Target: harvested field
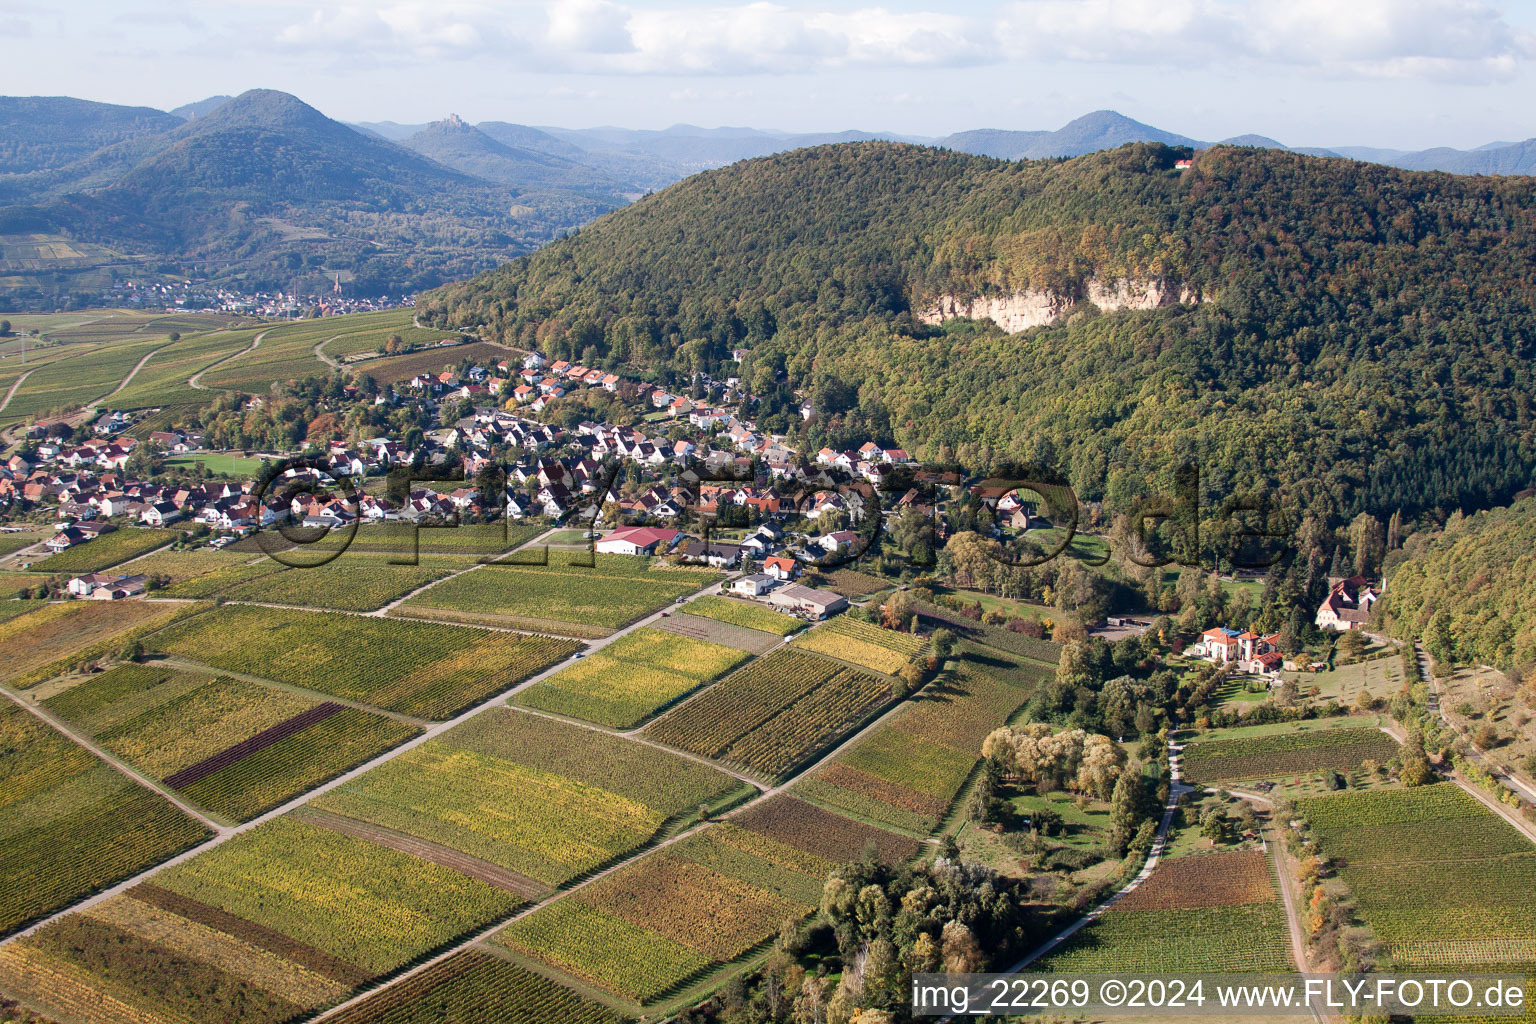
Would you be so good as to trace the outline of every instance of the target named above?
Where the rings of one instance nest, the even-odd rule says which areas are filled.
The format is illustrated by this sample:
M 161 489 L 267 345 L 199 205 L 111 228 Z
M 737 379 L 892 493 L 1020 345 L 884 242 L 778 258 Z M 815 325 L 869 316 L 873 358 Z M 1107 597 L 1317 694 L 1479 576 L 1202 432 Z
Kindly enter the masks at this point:
M 79 661 L 99 647 L 105 655 L 112 641 L 141 629 L 165 623 L 182 610 L 180 606 L 139 601 L 73 601 L 51 602 L 0 625 L 0 678 L 20 688 L 35 684 Z
M 778 635 L 686 613 L 679 612 L 654 622 L 654 628 L 696 639 L 731 647 L 754 654 L 762 654 L 780 642 Z

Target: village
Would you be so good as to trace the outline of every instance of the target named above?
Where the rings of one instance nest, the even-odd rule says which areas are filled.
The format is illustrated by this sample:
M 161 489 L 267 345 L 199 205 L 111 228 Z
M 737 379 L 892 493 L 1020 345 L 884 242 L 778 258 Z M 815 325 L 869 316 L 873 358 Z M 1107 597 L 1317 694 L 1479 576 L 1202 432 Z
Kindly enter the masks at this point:
M 731 404 L 698 400 L 534 352 L 515 365 L 508 361 L 419 375 L 370 397 L 351 384 L 343 388 L 335 410 L 357 403 L 412 405 L 441 424 L 408 447 L 403 438 L 375 437 L 351 445 L 335 439 L 292 452 L 216 452 L 198 429 L 179 426 L 134 433 L 146 415 L 104 412 L 74 430 L 58 422 L 38 421 L 0 471 L 0 497 L 12 521 L 51 522 L 54 531 L 41 546 L 55 555 L 125 528 L 176 529 L 195 542 L 217 549 L 260 530 L 342 531 L 368 524 L 432 525 L 497 522 L 580 526 L 596 552 L 651 556 L 741 573 L 731 592 L 809 618 L 825 618 L 848 606 L 845 597 L 796 583 L 804 565 L 840 564 L 863 551 L 878 519 L 914 510 L 937 521 L 945 502 L 960 494 L 958 475 L 922 471 L 905 451 L 866 444 L 857 451 L 822 450 L 808 463 L 779 436 L 762 433 L 738 411 L 747 400 L 734 377 L 714 389 Z M 548 405 L 578 389 L 601 390 L 653 414 L 649 429 L 583 420 L 567 428 L 535 419 Z M 154 583 L 137 575 L 90 573 L 66 581 L 68 596 L 112 599 L 142 595 Z M 172 483 L 154 469 L 166 458 L 201 467 L 200 456 L 227 456 L 259 461 L 271 479 L 179 472 Z
M 136 431 L 155 411 L 107 411 L 75 429 L 39 420 L 0 470 L 0 497 L 11 520 L 51 521 L 53 532 L 42 547 L 55 554 L 123 528 L 179 529 L 209 548 L 220 548 L 259 530 L 310 530 L 305 539 L 370 524 L 422 526 L 496 521 L 578 527 L 595 552 L 642 555 L 736 572 L 731 592 L 817 619 L 846 608 L 846 599 L 796 583 L 804 567 L 842 564 L 863 553 L 876 530 L 911 511 L 933 525 L 937 542 L 944 541 L 946 507 L 968 497 L 991 513 L 998 538 L 1052 525 L 1022 489 L 966 482 L 957 472 L 920 467 L 906 451 L 867 442 L 855 450 L 820 449 L 807 459 L 781 436 L 759 430 L 749 414 L 753 401 L 736 377 L 715 381 L 700 375 L 691 389 L 669 388 L 532 352 L 522 358 L 419 374 L 380 390 L 346 384 L 327 408 L 338 414 L 355 405 L 409 408 L 438 426 L 411 438 L 378 436 L 351 443 L 332 438 L 293 451 L 217 452 L 194 426 Z M 1222 625 L 1205 631 L 1186 654 L 1276 684 L 1280 673 L 1318 667 L 1282 657 L 1278 636 Z M 1322 631 L 1361 628 L 1377 595 L 1369 579 L 1335 580 L 1313 622 Z M 563 425 L 539 417 L 563 398 L 582 391 L 599 392 L 640 415 L 640 424 L 625 426 L 583 418 Z M 225 455 L 261 465 L 272 479 L 181 472 L 170 482 L 153 472 L 157 459 L 189 460 Z M 138 576 L 92 573 L 66 581 L 67 595 L 105 599 L 138 596 L 154 585 Z M 1113 636 L 1145 630 L 1151 618 L 1116 614 L 1098 626 Z

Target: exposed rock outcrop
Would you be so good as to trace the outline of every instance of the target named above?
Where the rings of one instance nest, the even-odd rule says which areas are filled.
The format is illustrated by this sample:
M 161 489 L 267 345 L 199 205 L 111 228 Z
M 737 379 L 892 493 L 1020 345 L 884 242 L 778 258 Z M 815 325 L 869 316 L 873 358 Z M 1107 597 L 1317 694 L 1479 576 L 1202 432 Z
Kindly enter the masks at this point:
M 967 297 L 942 295 L 916 313 L 924 323 L 937 324 L 953 318 L 989 319 L 1011 334 L 1060 321 L 1084 301 L 1106 311 L 1130 309 L 1144 310 L 1178 304 L 1193 305 L 1205 300 L 1198 290 L 1178 286 L 1164 279 L 1130 279 L 1104 280 L 1089 278 L 1078 295 L 1048 290 L 1022 290 L 1008 295 Z

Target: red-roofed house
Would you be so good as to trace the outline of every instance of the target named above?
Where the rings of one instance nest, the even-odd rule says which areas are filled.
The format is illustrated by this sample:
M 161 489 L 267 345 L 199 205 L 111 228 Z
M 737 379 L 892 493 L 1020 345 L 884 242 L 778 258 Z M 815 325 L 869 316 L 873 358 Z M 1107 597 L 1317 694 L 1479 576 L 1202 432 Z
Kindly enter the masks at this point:
M 800 573 L 800 563 L 794 557 L 786 556 L 769 556 L 763 559 L 763 572 L 779 580 L 791 580 L 797 578 Z
M 625 527 L 613 531 L 595 544 L 597 552 L 633 555 L 651 555 L 669 550 L 680 535 L 678 531 L 666 529 L 645 527 Z

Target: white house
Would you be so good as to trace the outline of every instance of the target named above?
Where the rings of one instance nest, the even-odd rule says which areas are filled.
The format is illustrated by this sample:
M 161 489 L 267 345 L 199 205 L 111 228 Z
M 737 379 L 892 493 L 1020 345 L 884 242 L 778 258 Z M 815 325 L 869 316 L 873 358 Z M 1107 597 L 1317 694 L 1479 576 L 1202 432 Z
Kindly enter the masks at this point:
M 631 555 L 651 555 L 669 550 L 679 535 L 678 531 L 645 527 L 624 527 L 615 530 L 595 543 L 595 550 L 601 553 L 611 553 Z
M 729 588 L 734 592 L 747 597 L 758 597 L 768 592 L 779 583 L 773 576 L 758 573 L 742 577 L 734 581 Z

